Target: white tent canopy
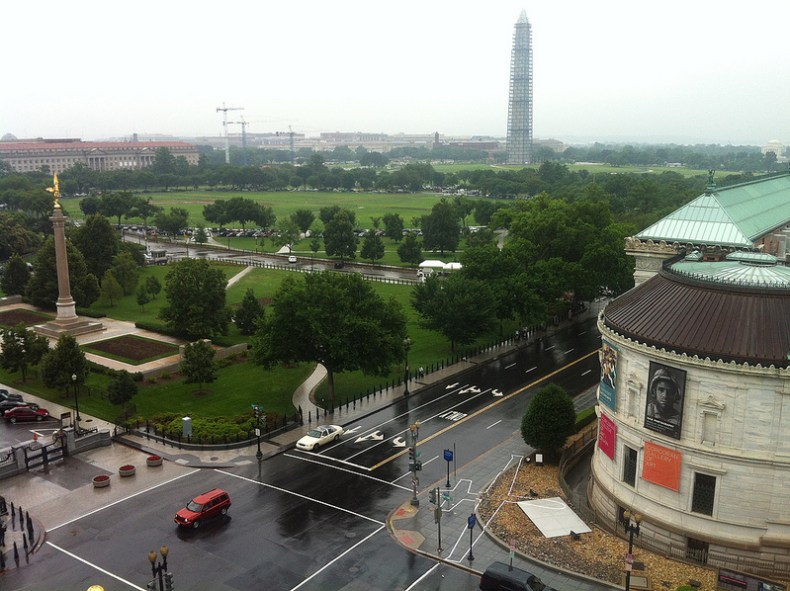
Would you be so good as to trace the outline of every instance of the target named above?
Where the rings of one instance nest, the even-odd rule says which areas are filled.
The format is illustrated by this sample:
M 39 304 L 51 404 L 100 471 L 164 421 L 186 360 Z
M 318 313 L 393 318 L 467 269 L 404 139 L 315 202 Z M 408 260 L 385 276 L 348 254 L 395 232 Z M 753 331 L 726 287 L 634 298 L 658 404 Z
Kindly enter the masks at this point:
M 445 263 L 439 260 L 426 260 L 417 265 L 422 269 L 430 268 L 433 269 L 445 269 Z
M 444 270 L 447 271 L 453 271 L 458 270 L 462 268 L 462 264 L 458 262 L 452 262 L 444 265 Z

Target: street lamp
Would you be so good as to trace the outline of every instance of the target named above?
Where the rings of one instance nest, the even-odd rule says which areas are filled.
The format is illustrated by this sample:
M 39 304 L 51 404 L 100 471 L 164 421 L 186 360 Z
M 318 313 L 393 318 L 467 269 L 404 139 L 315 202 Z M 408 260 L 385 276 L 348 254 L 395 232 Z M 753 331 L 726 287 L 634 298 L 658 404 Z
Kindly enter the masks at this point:
M 79 414 L 78 397 L 77 376 L 75 372 L 71 375 L 74 391 L 75 402 L 76 414 L 76 430 L 78 434 L 80 429 L 79 422 L 81 419 L 80 412 Z
M 642 515 L 638 513 L 634 513 L 627 509 L 623 514 L 625 521 L 624 526 L 625 530 L 629 535 L 629 541 L 628 552 L 626 556 L 626 572 L 625 591 L 630 591 L 630 583 L 633 560 L 633 543 L 634 535 L 638 536 L 640 531 L 640 524 L 642 520 Z
M 407 337 L 403 340 L 404 354 L 404 396 L 409 396 L 409 386 L 408 388 L 409 377 L 408 356 L 412 343 L 411 339 Z
M 173 574 L 167 571 L 167 558 L 169 551 L 168 545 L 162 545 L 160 549 L 160 553 L 162 557 L 162 561 L 157 564 L 157 553 L 153 550 L 149 551 L 148 558 L 151 564 L 153 580 L 148 583 L 147 588 L 152 591 L 156 591 L 157 587 L 156 583 L 158 578 L 159 585 L 158 588 L 159 591 L 173 591 Z

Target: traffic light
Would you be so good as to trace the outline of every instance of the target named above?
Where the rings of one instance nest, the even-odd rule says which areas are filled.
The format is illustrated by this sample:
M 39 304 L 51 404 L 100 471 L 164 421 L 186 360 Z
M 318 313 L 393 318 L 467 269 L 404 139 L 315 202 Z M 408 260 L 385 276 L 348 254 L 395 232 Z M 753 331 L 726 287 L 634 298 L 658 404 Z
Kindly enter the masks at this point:
M 156 580 L 154 579 L 147 583 L 146 588 L 150 591 L 156 591 L 157 587 Z
M 437 488 L 433 488 L 429 490 L 429 502 L 433 504 L 436 504 L 437 500 Z
M 410 447 L 408 451 L 409 463 L 409 471 L 420 471 L 422 463 L 417 458 L 419 454 L 414 447 Z
M 171 572 L 166 572 L 165 574 L 164 572 L 164 577 L 165 591 L 174 591 L 173 578 L 173 573 Z

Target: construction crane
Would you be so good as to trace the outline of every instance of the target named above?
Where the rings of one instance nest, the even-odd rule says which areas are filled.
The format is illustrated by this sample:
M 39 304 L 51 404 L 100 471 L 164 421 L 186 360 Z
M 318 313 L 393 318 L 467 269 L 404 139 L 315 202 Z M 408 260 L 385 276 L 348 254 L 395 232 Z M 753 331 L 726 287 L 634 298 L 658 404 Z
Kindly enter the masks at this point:
M 227 107 L 223 101 L 222 107 L 217 107 L 216 112 L 223 111 L 223 127 L 225 139 L 225 160 L 226 164 L 230 164 L 230 152 L 228 132 L 227 127 L 228 123 L 227 118 L 227 111 L 232 110 L 243 110 L 243 107 Z
M 249 126 L 249 122 L 245 121 L 243 115 L 239 121 L 230 121 L 226 123 L 229 125 L 241 125 L 242 133 L 243 166 L 246 167 L 248 163 L 247 160 L 246 128 L 248 124 Z

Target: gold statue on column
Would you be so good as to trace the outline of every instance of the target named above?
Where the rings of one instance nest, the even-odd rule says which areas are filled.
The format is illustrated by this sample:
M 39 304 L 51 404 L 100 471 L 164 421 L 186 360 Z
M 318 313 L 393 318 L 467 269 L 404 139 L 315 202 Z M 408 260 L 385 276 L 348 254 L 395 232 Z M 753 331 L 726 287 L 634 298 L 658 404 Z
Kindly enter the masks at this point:
M 57 173 L 55 173 L 53 182 L 54 186 L 46 188 L 47 191 L 52 193 L 54 197 L 54 205 L 55 209 L 60 208 L 59 199 L 60 195 L 59 186 L 59 182 Z

